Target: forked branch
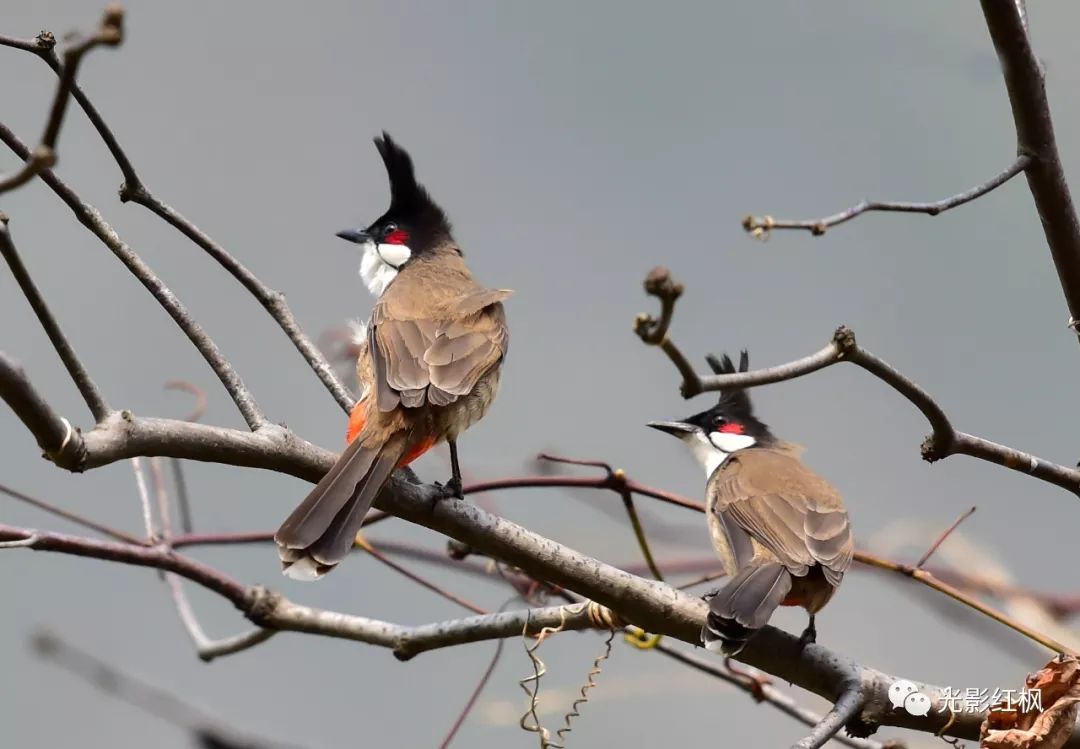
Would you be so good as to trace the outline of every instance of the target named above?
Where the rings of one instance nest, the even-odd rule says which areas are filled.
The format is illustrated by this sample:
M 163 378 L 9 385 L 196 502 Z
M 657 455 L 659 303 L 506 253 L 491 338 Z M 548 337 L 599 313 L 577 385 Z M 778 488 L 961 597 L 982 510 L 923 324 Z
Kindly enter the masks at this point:
M 923 459 L 933 462 L 959 453 L 1000 465 L 1050 483 L 1080 496 L 1080 470 L 1053 463 L 1028 453 L 956 430 L 942 408 L 926 391 L 883 359 L 857 344 L 854 331 L 841 325 L 834 333 L 832 340 L 824 348 L 806 357 L 769 368 L 729 374 L 700 375 L 692 370 L 688 373 L 672 359 L 683 378 L 681 389 L 684 397 L 730 388 L 746 388 L 794 379 L 842 362 L 849 362 L 862 368 L 887 384 L 916 407 L 929 422 L 932 432 L 921 445 Z M 678 350 L 665 333 L 665 339 L 673 350 Z M 649 276 L 656 276 L 659 271 L 655 270 Z M 669 311 L 667 324 L 671 325 Z M 679 358 L 685 360 L 680 351 Z
M 52 167 L 56 162 L 56 145 L 64 119 L 70 95 L 73 89 L 78 66 L 84 54 L 99 45 L 115 46 L 121 43 L 123 36 L 123 10 L 117 5 L 110 5 L 106 9 L 98 28 L 91 34 L 77 38 L 64 48 L 62 68 L 58 70 L 59 78 L 48 118 L 39 144 L 26 156 L 22 168 L 9 175 L 0 175 L 0 194 L 21 186 L 29 181 L 43 169 Z M 42 33 L 33 43 L 0 36 L 0 46 L 8 46 L 37 52 L 46 48 L 54 56 L 55 39 L 52 34 Z

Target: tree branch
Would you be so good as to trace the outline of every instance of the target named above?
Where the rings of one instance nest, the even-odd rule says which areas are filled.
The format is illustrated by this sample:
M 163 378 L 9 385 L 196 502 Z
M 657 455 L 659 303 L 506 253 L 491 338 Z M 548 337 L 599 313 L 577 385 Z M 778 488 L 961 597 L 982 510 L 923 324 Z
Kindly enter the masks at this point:
M 259 627 L 231 637 L 215 640 L 208 637 L 203 629 L 185 592 L 179 577 L 172 573 L 164 573 L 164 578 L 168 586 L 179 617 L 195 648 L 197 656 L 204 662 L 210 662 L 219 657 L 230 655 L 248 649 L 264 642 L 278 631 Z
M 284 294 L 269 287 L 215 241 L 173 208 L 151 194 L 133 170 L 125 175 L 125 181 L 120 191 L 121 200 L 134 202 L 145 207 L 177 229 L 205 251 L 243 285 L 267 311 L 278 324 L 301 355 L 344 411 L 349 412 L 355 404 L 355 399 L 346 387 L 340 381 L 326 358 L 303 331 L 287 303 Z
M 921 452 L 925 461 L 932 462 L 957 454 L 963 454 L 1003 466 L 1058 486 L 1080 496 L 1080 470 L 1052 463 L 1025 452 L 956 430 L 939 404 L 921 387 L 882 359 L 856 343 L 854 331 L 842 325 L 835 331 L 832 341 L 825 347 L 812 355 L 771 368 L 730 374 L 702 376 L 694 373 L 689 377 L 676 365 L 684 379 L 681 387 L 684 397 L 729 388 L 745 388 L 790 380 L 842 362 L 850 362 L 862 368 L 887 384 L 919 409 L 931 426 L 932 434 L 922 443 Z
M 801 706 L 790 696 L 772 686 L 770 680 L 757 673 L 731 667 L 723 668 L 712 659 L 707 659 L 686 653 L 679 649 L 661 642 L 655 646 L 655 650 L 668 657 L 701 672 L 715 677 L 751 695 L 755 701 L 768 703 L 791 717 L 808 726 L 815 727 L 823 720 L 823 716 L 807 708 Z M 835 740 L 854 749 L 883 749 L 887 746 L 893 749 L 902 749 L 903 744 L 896 742 L 886 744 L 866 738 L 857 738 L 836 734 Z
M 184 305 L 141 258 L 123 241 L 95 208 L 83 200 L 49 168 L 40 171 L 41 178 L 69 207 L 82 224 L 102 241 L 155 298 L 195 346 L 222 383 L 250 428 L 256 430 L 267 423 L 265 418 L 247 387 L 217 346 L 200 325 L 196 323 Z M 7 127 L 0 123 L 0 139 L 24 160 L 30 154 L 25 144 Z
M 130 201 L 143 206 L 178 230 L 206 252 L 249 291 L 277 323 L 340 406 L 348 413 L 356 400 L 338 378 L 333 369 L 319 349 L 303 331 L 287 303 L 284 294 L 270 288 L 212 238 L 173 208 L 153 195 L 145 185 L 103 117 L 83 91 L 72 80 L 70 88 L 73 97 L 83 110 L 117 163 L 124 180 L 119 192 L 122 203 Z M 32 52 L 40 57 L 63 79 L 67 77 L 70 65 L 66 62 L 62 65 L 49 44 L 40 36 L 32 41 L 0 37 L 0 44 Z
M 744 218 L 742 224 L 744 229 L 758 239 L 767 239 L 772 230 L 795 229 L 806 230 L 815 236 L 824 235 L 829 228 L 842 224 L 868 212 L 895 212 L 918 213 L 934 216 L 972 201 L 992 191 L 1027 169 L 1030 163 L 1030 156 L 1022 154 L 1005 169 L 986 182 L 947 198 L 932 202 L 911 202 L 864 200 L 845 210 L 822 218 L 807 220 L 776 219 L 768 215 L 760 217 L 749 215 Z
M 48 513 L 118 541 L 138 545 L 144 545 L 145 541 L 118 529 L 110 527 L 93 520 L 63 509 L 42 499 L 26 494 L 8 486 L 0 484 L 0 493 L 27 504 Z
M 12 274 L 45 331 L 49 339 L 83 398 L 95 420 L 99 421 L 107 416 L 111 411 L 104 397 L 94 382 L 66 337 L 23 263 L 11 238 L 7 221 L 0 217 L 0 253 L 8 264 Z
M 169 692 L 121 672 L 110 664 L 61 640 L 56 634 L 41 630 L 33 637 L 33 646 L 41 656 L 54 661 L 66 670 L 86 680 L 102 691 L 191 733 L 197 746 L 224 749 L 296 749 L 296 747 L 243 734 L 197 707 L 187 704 Z
M 521 634 L 526 618 L 534 627 L 563 625 L 567 630 L 595 628 L 588 609 L 561 606 L 468 618 L 412 627 L 300 606 L 262 588 L 250 588 L 194 560 L 163 549 L 82 538 L 0 525 L 0 542 L 14 542 L 37 549 L 167 570 L 193 581 L 230 600 L 255 623 L 266 628 L 304 632 L 359 641 L 391 648 L 400 658 L 410 658 L 429 649 Z M 403 517 L 441 531 L 519 566 L 532 576 L 558 583 L 608 608 L 621 617 L 643 628 L 697 644 L 706 604 L 663 584 L 635 577 L 530 532 L 514 524 L 454 499 L 433 503 L 435 491 L 405 482 L 400 491 L 385 492 L 379 502 Z M 921 684 L 921 691 L 932 699 L 932 713 L 920 717 L 888 709 L 887 689 L 897 678 L 860 665 L 820 645 L 812 644 L 801 650 L 797 638 L 767 626 L 749 644 L 740 656 L 745 662 L 832 700 L 839 699 L 853 679 L 860 678 L 866 700 L 860 720 L 872 726 L 885 723 L 933 733 L 945 727 L 946 719 L 940 711 L 946 695 L 937 687 Z M 967 712 L 959 714 L 946 733 L 963 738 L 975 738 L 983 715 Z M 1078 735 L 1069 746 L 1080 746 Z
M 1023 3 L 980 0 L 990 36 L 999 59 L 1012 110 L 1017 138 L 1017 153 L 1030 159 L 1026 172 L 1027 180 L 1061 284 L 1070 316 L 1068 325 L 1080 338 L 1080 226 L 1058 151 L 1042 67 L 1032 47 Z
M 672 278 L 666 268 L 654 267 L 645 278 L 644 287 L 646 293 L 657 298 L 661 304 L 661 315 L 659 319 L 645 313 L 640 313 L 635 317 L 633 330 L 646 345 L 659 346 L 673 363 L 683 377 L 683 382 L 680 389 L 684 397 L 688 398 L 701 392 L 701 381 L 693 367 L 668 335 L 676 302 L 683 292 L 683 285 Z
M 792 749 L 818 749 L 837 734 L 842 728 L 858 714 L 864 703 L 862 684 L 856 681 L 848 685 L 837 700 L 833 707 L 814 728 L 809 735 L 794 745 Z
M 45 456 L 58 465 L 81 466 L 86 457 L 82 438 L 78 431 L 72 428 L 69 422 L 55 413 L 33 386 L 22 367 L 0 351 L 0 399 L 5 401 L 34 437 Z
M 99 45 L 117 46 L 121 43 L 123 36 L 123 10 L 117 5 L 111 5 L 106 8 L 100 25 L 93 34 L 76 40 L 65 48 L 63 67 L 40 143 L 24 160 L 24 165 L 16 172 L 7 176 L 0 176 L 0 194 L 17 188 L 29 181 L 43 169 L 52 167 L 56 162 L 56 146 L 79 63 L 86 52 Z M 4 38 L 0 38 L 0 45 L 24 49 L 38 53 L 37 44 Z M 49 44 L 50 53 L 56 41 L 50 33 L 47 38 L 43 35 L 38 37 L 42 44 Z

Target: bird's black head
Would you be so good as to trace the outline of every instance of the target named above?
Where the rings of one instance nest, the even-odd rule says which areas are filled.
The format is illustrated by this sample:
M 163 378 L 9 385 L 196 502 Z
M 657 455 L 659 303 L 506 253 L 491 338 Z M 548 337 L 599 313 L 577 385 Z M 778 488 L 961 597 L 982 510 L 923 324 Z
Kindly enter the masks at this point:
M 444 212 L 433 200 L 425 188 L 417 182 L 412 160 L 408 153 L 385 132 L 373 140 L 384 162 L 390 183 L 391 201 L 389 209 L 378 219 L 365 229 L 348 229 L 338 233 L 338 237 L 363 245 L 364 253 L 360 274 L 373 293 L 379 297 L 399 271 L 409 262 L 444 248 L 460 253 L 453 241 L 450 224 Z
M 717 404 L 709 409 L 678 421 L 668 422 L 649 422 L 649 426 L 677 437 L 688 445 L 710 474 L 732 454 L 746 448 L 767 445 L 776 441 L 767 426 L 754 416 L 751 399 L 745 389 L 730 389 L 721 391 Z M 714 372 L 721 375 L 749 371 L 748 353 L 744 350 L 741 354 L 738 370 L 726 354 L 720 359 L 711 356 L 707 359 Z

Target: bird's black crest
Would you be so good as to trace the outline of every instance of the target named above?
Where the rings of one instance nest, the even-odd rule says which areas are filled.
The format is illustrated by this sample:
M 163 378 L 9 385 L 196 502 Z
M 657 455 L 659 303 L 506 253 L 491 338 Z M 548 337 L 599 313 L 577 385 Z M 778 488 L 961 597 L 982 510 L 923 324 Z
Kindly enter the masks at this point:
M 748 392 L 743 388 L 721 390 L 717 406 L 732 414 L 747 418 L 753 418 L 753 407 Z M 737 369 L 731 358 L 726 353 L 719 359 L 711 354 L 706 357 L 708 363 L 713 372 L 718 375 L 725 375 L 745 372 L 749 370 L 749 361 L 748 352 L 744 348 L 740 355 L 739 365 Z
M 431 230 L 443 230 L 448 236 L 451 231 L 449 222 L 441 208 L 434 202 L 425 188 L 417 182 L 411 156 L 384 130 L 382 135 L 374 138 L 374 142 L 386 167 L 390 185 L 391 203 L 387 215 L 403 216 L 424 224 Z

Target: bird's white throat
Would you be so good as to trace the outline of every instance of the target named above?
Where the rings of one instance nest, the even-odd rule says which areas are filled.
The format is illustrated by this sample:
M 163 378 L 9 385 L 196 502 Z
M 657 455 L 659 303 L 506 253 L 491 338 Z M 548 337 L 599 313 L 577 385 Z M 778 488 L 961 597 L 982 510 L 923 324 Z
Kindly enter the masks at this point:
M 359 274 L 370 292 L 377 298 L 383 294 L 396 276 L 400 267 L 411 257 L 411 251 L 407 246 L 395 244 L 377 244 L 371 240 L 363 244 L 363 252 Z
M 715 471 L 725 463 L 732 453 L 751 446 L 756 443 L 755 439 L 749 435 L 723 432 L 714 432 L 708 435 L 700 431 L 695 431 L 686 440 L 692 452 L 704 468 L 707 477 L 711 476 Z

